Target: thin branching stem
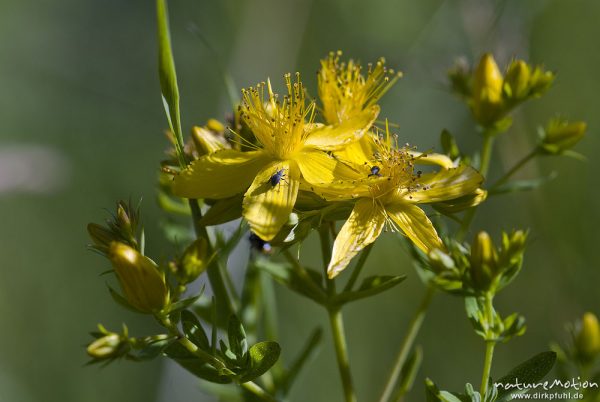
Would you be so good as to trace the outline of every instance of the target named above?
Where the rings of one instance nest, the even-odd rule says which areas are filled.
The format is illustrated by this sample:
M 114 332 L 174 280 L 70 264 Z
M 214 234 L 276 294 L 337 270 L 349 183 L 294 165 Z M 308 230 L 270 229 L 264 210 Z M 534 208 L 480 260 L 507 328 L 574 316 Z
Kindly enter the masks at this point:
M 421 302 L 409 324 L 409 326 L 401 345 L 392 369 L 381 396 L 378 402 L 386 402 L 390 401 L 395 390 L 403 367 L 407 360 L 412 349 L 414 342 L 423 322 L 431 302 L 435 293 L 435 288 L 429 286 Z

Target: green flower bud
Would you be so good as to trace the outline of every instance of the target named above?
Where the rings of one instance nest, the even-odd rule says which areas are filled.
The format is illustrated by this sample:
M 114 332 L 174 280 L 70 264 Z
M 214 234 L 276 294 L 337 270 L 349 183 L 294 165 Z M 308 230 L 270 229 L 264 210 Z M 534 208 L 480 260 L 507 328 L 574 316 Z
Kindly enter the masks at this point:
M 555 74 L 550 71 L 546 71 L 541 67 L 537 66 L 533 71 L 531 75 L 529 82 L 530 91 L 529 96 L 533 96 L 537 97 L 541 96 L 544 92 L 550 88 L 555 79 Z
M 596 316 L 590 312 L 586 312 L 583 316 L 575 333 L 574 344 L 577 355 L 584 363 L 591 363 L 600 353 L 600 325 Z
M 108 257 L 114 268 L 124 294 L 125 298 L 131 306 L 144 313 L 151 313 L 162 309 L 167 305 L 169 295 L 164 276 L 158 269 L 155 263 L 148 258 L 142 255 L 136 250 L 125 244 L 117 242 L 112 242 L 109 249 Z
M 208 248 L 208 241 L 204 238 L 199 238 L 190 245 L 185 251 L 179 263 L 176 267 L 177 271 L 176 274 L 182 284 L 187 284 L 193 281 L 206 270 L 209 261 Z
M 118 334 L 114 333 L 109 333 L 92 342 L 87 348 L 88 355 L 96 359 L 107 359 L 121 356 L 128 351 L 128 343 L 123 341 L 122 337 Z
M 587 127 L 586 123 L 582 122 L 575 122 L 571 123 L 562 119 L 557 118 L 551 120 L 543 131 L 540 146 L 543 151 L 549 154 L 560 154 L 571 148 L 579 142 L 584 137 Z
M 530 88 L 529 86 L 530 72 L 529 66 L 523 60 L 515 60 L 508 67 L 505 75 L 503 88 L 508 98 L 517 101 L 523 100 L 528 96 Z
M 503 106 L 502 95 L 503 77 L 492 55 L 486 54 L 481 57 L 480 62 L 475 71 L 473 84 L 472 97 L 472 109 L 475 119 L 481 124 L 485 126 L 489 125 L 497 121 L 501 116 L 504 110 Z
M 471 265 L 471 276 L 473 280 L 473 284 L 478 290 L 485 291 L 489 290 L 497 274 L 498 269 L 497 265 L 498 257 L 492 240 L 487 232 L 483 231 L 478 233 L 473 242 L 471 249 L 470 261 Z

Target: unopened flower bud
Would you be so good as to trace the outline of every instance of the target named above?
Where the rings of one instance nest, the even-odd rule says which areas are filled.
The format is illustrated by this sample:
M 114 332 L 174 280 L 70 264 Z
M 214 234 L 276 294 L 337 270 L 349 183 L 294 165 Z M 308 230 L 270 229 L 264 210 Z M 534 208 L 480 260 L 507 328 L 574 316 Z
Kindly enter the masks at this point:
M 600 353 L 600 325 L 596 316 L 590 312 L 586 312 L 583 316 L 575 334 L 574 344 L 578 356 L 584 363 L 592 362 Z
M 515 101 L 519 101 L 527 97 L 530 87 L 529 89 L 530 70 L 528 65 L 523 60 L 516 60 L 510 64 L 506 72 L 504 80 L 504 90 L 507 94 L 508 98 L 512 99 Z
M 446 201 L 433 204 L 433 207 L 437 210 L 445 214 L 453 214 L 478 205 L 485 201 L 487 198 L 488 192 L 478 187 L 474 192 L 458 198 Z
M 187 284 L 193 281 L 206 270 L 209 258 L 208 241 L 202 237 L 193 242 L 185 251 L 177 267 L 177 275 L 182 285 L 183 284 Z
M 497 273 L 497 263 L 498 257 L 491 238 L 487 232 L 483 231 L 478 233 L 471 247 L 471 273 L 474 284 L 479 290 L 488 291 Z
M 161 310 L 168 303 L 168 290 L 166 285 L 164 276 L 158 269 L 155 263 L 131 247 L 122 243 L 114 242 L 110 246 L 108 256 L 115 270 L 118 279 L 120 283 L 126 299 L 131 305 L 131 306 L 144 313 L 150 313 Z
M 126 348 L 127 344 L 123 344 L 121 336 L 115 333 L 109 333 L 93 341 L 87 348 L 87 354 L 96 359 L 106 359 L 120 356 Z
M 474 77 L 472 97 L 472 107 L 473 113 L 477 121 L 483 125 L 488 125 L 495 122 L 501 115 L 503 110 L 502 99 L 502 91 L 503 77 L 492 55 L 486 53 L 481 59 L 476 69 Z
M 548 124 L 543 132 L 540 146 L 543 151 L 549 154 L 559 154 L 571 148 L 575 145 L 584 137 L 587 127 L 586 123 L 582 122 L 575 122 L 571 123 L 565 120 L 559 119 L 552 119 Z
M 210 154 L 222 149 L 231 148 L 220 131 L 214 131 L 208 128 L 193 126 L 191 136 L 199 156 Z

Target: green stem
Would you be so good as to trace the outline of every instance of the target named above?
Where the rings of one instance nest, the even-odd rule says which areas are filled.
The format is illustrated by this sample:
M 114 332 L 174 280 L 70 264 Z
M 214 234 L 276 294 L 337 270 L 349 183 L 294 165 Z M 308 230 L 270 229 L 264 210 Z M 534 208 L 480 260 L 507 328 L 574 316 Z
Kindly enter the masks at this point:
M 354 388 L 350 370 L 348 354 L 343 321 L 341 310 L 341 306 L 336 306 L 328 308 L 329 317 L 333 338 L 335 348 L 338 367 L 340 374 L 346 402 L 356 402 L 357 400 L 354 392 Z
M 258 385 L 250 380 L 249 382 L 245 382 L 240 384 L 240 386 L 257 397 L 261 400 L 267 402 L 276 402 L 275 398 L 269 394 Z
M 408 330 L 403 340 L 391 372 L 381 396 L 378 402 L 385 402 L 390 401 L 395 388 L 396 388 L 402 369 L 407 359 L 412 348 L 417 335 L 421 327 L 434 294 L 435 294 L 435 288 L 430 286 L 427 290 L 419 306 L 409 324 Z
M 538 154 L 538 148 L 535 148 L 531 151 L 514 165 L 513 167 L 491 186 L 490 191 L 491 192 L 496 189 L 500 186 L 505 183 L 519 170 L 526 164 L 534 157 Z
M 178 338 L 178 342 L 188 350 L 188 351 L 217 369 L 222 369 L 226 368 L 225 364 L 210 354 L 202 350 L 189 340 L 180 332 L 178 327 L 167 317 L 157 317 L 160 323 L 167 329 L 168 329 L 170 334 L 175 336 Z
M 495 344 L 495 341 L 486 341 L 486 348 L 484 364 L 482 379 L 480 390 L 481 395 L 483 400 L 487 392 L 488 385 L 491 369 L 492 363 Z
M 484 138 L 481 151 L 481 162 L 479 171 L 482 176 L 487 179 L 492 153 L 495 135 L 495 133 L 491 131 L 485 131 L 483 134 Z M 477 211 L 477 207 L 473 207 L 466 212 L 459 230 L 457 234 L 457 241 L 463 241 L 469 229 Z
M 496 340 L 487 338 L 486 341 L 486 347 L 484 363 L 480 393 L 482 399 L 485 399 L 485 395 L 487 391 L 489 379 L 491 371 L 493 356 Z M 493 296 L 490 292 L 485 295 L 485 313 L 487 324 L 486 332 L 491 332 L 490 326 L 493 326 L 494 320 Z
M 228 317 L 236 311 L 236 307 L 226 288 L 225 281 L 219 266 L 218 258 L 211 259 L 211 261 L 206 271 L 211 288 L 218 303 L 218 308 L 223 312 L 225 317 Z M 198 238 L 203 237 L 207 239 L 209 247 L 208 254 L 212 255 L 214 251 L 207 232 L 206 228 L 199 223 L 202 217 L 202 213 L 196 199 L 190 199 L 189 203 L 192 214 L 192 218 L 196 235 Z

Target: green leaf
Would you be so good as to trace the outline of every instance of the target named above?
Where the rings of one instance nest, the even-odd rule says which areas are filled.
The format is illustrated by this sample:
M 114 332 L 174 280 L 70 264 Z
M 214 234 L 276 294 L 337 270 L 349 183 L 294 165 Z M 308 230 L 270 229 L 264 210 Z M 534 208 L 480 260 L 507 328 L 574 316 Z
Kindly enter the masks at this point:
M 178 342 L 175 342 L 165 349 L 164 353 L 168 357 L 196 376 L 205 380 L 221 384 L 226 384 L 232 382 L 232 379 L 230 375 L 222 375 L 218 370 L 211 366 L 201 359 L 190 352 Z
M 400 396 L 406 394 L 412 387 L 417 374 L 422 362 L 423 354 L 422 348 L 419 346 L 417 346 L 409 358 L 404 364 L 401 371 L 400 381 L 398 391 L 394 399 L 394 400 L 398 400 Z
M 283 391 L 284 395 L 288 393 L 291 387 L 297 378 L 299 373 L 309 360 L 311 360 L 316 354 L 318 350 L 318 347 L 321 341 L 323 332 L 321 328 L 317 328 L 312 333 L 302 350 L 299 352 L 297 357 L 285 374 L 281 387 Z
M 425 381 L 426 389 L 426 402 L 464 402 L 460 398 L 447 391 L 443 391 L 439 390 L 437 386 L 435 385 L 431 379 L 427 378 Z
M 250 358 L 249 366 L 245 373 L 240 377 L 240 382 L 246 382 L 254 380 L 269 370 L 277 361 L 280 355 L 281 349 L 278 343 L 271 341 L 266 341 L 255 344 L 248 350 L 249 360 Z
M 552 171 L 548 176 L 534 179 L 526 180 L 520 180 L 512 181 L 497 187 L 490 189 L 489 194 L 494 195 L 516 192 L 529 191 L 537 188 L 553 180 L 558 176 L 557 172 Z
M 200 322 L 194 313 L 188 310 L 182 310 L 181 313 L 181 318 L 182 328 L 184 333 L 189 340 L 201 349 L 208 352 L 210 350 L 210 346 L 209 341 L 205 332 Z
M 149 360 L 153 359 L 157 357 L 172 343 L 176 340 L 173 336 L 172 338 L 159 339 L 148 342 L 145 346 L 138 350 L 135 350 L 130 353 L 134 360 L 138 361 Z
M 145 313 L 139 310 L 130 304 L 127 300 L 111 287 L 107 285 L 111 296 L 116 303 L 122 306 L 131 311 L 138 313 L 145 314 Z
M 538 354 L 521 364 L 511 370 L 508 374 L 496 381 L 494 387 L 497 384 L 514 384 L 517 382 L 524 384 L 536 383 L 543 379 L 548 374 L 555 364 L 557 356 L 555 352 L 551 351 L 547 351 Z M 511 400 L 515 394 L 526 393 L 529 389 L 518 390 L 515 386 L 507 388 L 498 385 L 498 395 L 497 402 L 502 402 Z
M 169 314 L 173 314 L 178 312 L 189 307 L 190 306 L 199 299 L 201 295 L 197 295 L 192 297 L 180 300 L 177 302 L 170 305 L 169 310 Z
M 335 302 L 340 303 L 345 303 L 376 295 L 382 292 L 392 288 L 406 279 L 406 275 L 402 275 L 398 276 L 371 276 L 364 279 L 357 291 L 342 292 L 335 297 Z
M 265 271 L 273 277 L 278 282 L 292 290 L 315 301 L 320 304 L 324 302 L 323 297 L 323 293 L 318 293 L 314 287 L 319 287 L 318 282 L 315 282 L 313 278 L 317 276 L 310 270 L 304 270 L 309 274 L 304 277 L 294 270 L 287 264 L 274 263 L 265 259 L 257 259 L 255 263 L 258 268 Z
M 219 200 L 216 201 L 200 220 L 199 223 L 204 226 L 210 226 L 222 224 L 236 219 L 242 217 L 242 207 L 243 193 L 232 197 Z
M 171 131 L 174 133 L 177 141 L 178 154 L 183 155 L 183 139 L 181 127 L 179 104 L 179 93 L 174 60 L 172 52 L 171 41 L 169 29 L 168 14 L 166 0 L 157 0 L 156 4 L 157 10 L 157 19 L 158 41 L 159 52 L 158 56 L 159 68 L 159 75 L 163 102 Z
M 247 350 L 247 345 L 246 334 L 244 328 L 242 324 L 236 315 L 232 315 L 229 320 L 228 329 L 228 333 L 229 347 L 238 359 L 241 359 L 246 354 Z

